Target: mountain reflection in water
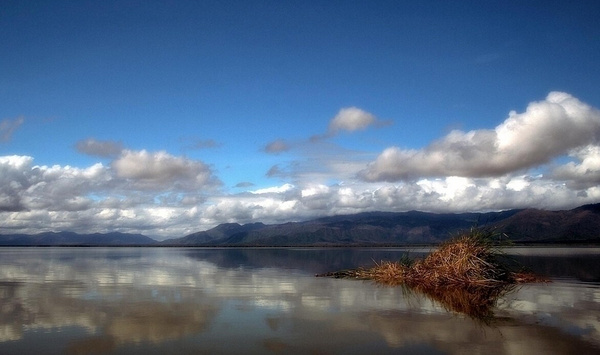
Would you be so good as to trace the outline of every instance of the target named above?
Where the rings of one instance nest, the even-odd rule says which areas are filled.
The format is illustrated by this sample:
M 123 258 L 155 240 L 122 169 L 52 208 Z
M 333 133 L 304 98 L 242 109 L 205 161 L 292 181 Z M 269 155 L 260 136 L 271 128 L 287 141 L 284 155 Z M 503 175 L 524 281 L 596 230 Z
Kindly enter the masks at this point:
M 496 319 L 489 327 L 467 317 L 447 312 L 448 305 L 417 293 L 407 295 L 400 287 L 386 287 L 367 282 L 313 277 L 315 273 L 372 264 L 374 260 L 397 260 L 407 250 L 373 249 L 177 249 L 154 248 L 0 248 L 0 354 L 60 354 L 125 353 L 129 354 L 202 353 L 307 353 L 339 354 L 386 353 L 456 354 L 469 353 L 502 354 L 529 353 L 560 354 L 592 354 L 600 351 L 600 284 L 583 282 L 562 273 L 552 284 L 525 285 L 512 292 L 500 295 L 495 310 Z M 571 272 L 571 275 L 590 275 L 596 266 L 586 264 L 587 256 L 600 256 L 600 250 L 577 258 L 577 266 L 569 265 L 570 271 L 582 266 L 586 272 Z M 544 260 L 542 267 L 554 264 L 537 255 Z M 563 262 L 558 255 L 548 257 Z M 411 256 L 421 251 L 410 250 Z

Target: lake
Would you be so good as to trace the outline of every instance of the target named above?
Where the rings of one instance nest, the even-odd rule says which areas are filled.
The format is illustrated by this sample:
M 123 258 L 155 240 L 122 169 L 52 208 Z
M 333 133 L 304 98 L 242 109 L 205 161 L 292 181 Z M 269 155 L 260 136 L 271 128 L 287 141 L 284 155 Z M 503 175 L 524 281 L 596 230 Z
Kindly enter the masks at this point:
M 367 281 L 314 277 L 318 273 L 372 265 L 382 260 L 397 260 L 407 253 L 412 257 L 422 256 L 427 250 L 409 249 L 343 248 L 0 248 L 0 354 L 369 354 L 600 354 L 600 248 L 509 248 L 504 251 L 529 269 L 553 279 L 551 283 L 522 285 L 502 296 L 493 310 L 493 317 L 484 321 L 456 311 L 444 304 L 402 287 L 386 287 Z

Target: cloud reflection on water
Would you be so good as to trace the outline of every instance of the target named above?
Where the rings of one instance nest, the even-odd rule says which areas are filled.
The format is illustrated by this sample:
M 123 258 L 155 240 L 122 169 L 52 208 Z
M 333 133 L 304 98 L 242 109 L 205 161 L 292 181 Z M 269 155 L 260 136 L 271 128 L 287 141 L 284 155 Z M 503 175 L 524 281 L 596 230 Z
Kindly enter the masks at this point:
M 317 278 L 298 267 L 260 267 L 256 264 L 227 260 L 228 266 L 203 258 L 205 251 L 194 254 L 191 250 L 159 249 L 126 249 L 110 250 L 63 249 L 59 251 L 46 249 L 1 249 L 0 265 L 0 345 L 32 339 L 36 331 L 56 332 L 74 327 L 83 330 L 84 336 L 74 337 L 63 350 L 76 354 L 92 350 L 109 351 L 131 346 L 143 353 L 164 351 L 174 342 L 188 342 L 195 350 L 233 352 L 244 350 L 248 352 L 281 351 L 306 353 L 312 351 L 359 353 L 364 345 L 381 352 L 408 351 L 418 345 L 427 353 L 474 353 L 497 354 L 532 353 L 533 347 L 547 354 L 585 353 L 600 347 L 600 289 L 562 283 L 525 286 L 501 300 L 497 312 L 498 320 L 488 329 L 467 318 L 447 313 L 442 305 L 420 295 L 405 295 L 401 288 L 384 287 L 368 282 Z M 299 261 L 290 260 L 289 266 Z

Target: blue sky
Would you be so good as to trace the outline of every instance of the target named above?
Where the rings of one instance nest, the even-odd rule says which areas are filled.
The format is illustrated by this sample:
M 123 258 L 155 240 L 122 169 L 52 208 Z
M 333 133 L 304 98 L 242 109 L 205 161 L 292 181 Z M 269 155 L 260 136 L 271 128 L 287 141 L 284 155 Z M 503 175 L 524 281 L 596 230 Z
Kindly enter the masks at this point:
M 394 211 L 419 210 L 439 212 L 485 211 L 527 207 L 561 209 L 600 201 L 600 78 L 599 5 L 594 1 L 409 1 L 101 1 L 5 1 L 0 12 L 0 233 L 70 230 L 81 232 L 140 232 L 156 238 L 177 237 L 225 222 L 287 222 L 334 214 L 379 210 Z

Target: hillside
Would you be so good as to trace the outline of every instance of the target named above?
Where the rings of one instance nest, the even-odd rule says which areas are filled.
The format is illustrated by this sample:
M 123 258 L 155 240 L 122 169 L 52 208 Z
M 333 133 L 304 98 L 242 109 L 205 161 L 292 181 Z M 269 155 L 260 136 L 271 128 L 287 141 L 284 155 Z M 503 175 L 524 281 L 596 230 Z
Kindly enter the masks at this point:
M 547 211 L 530 209 L 483 213 L 438 214 L 414 211 L 397 213 L 385 212 L 373 212 L 339 216 L 326 217 L 303 222 L 294 222 L 272 225 L 257 223 L 245 225 L 235 224 L 220 225 L 211 230 L 192 234 L 182 238 L 171 239 L 161 243 L 167 245 L 232 246 L 327 246 L 435 244 L 446 240 L 459 232 L 476 226 L 490 228 L 518 243 L 600 243 L 600 204 L 595 204 L 564 211 Z
M 302 222 L 294 222 L 272 225 L 266 225 L 258 223 L 246 225 L 232 224 L 221 225 L 207 231 L 191 234 L 186 237 L 164 241 L 163 244 L 176 245 L 258 246 L 317 245 L 389 245 L 435 243 L 445 240 L 458 231 L 483 223 L 487 224 L 496 221 L 504 219 L 518 211 L 488 213 L 438 214 L 411 211 L 402 213 L 373 212 L 350 215 L 328 217 Z
M 591 242 L 596 243 L 600 242 L 600 204 L 594 204 L 592 205 L 585 205 L 571 210 L 563 211 L 549 211 L 533 209 L 527 209 L 492 225 L 493 227 L 509 236 L 514 241 L 536 243 L 578 243 Z
M 181 238 L 168 240 L 171 241 L 177 240 L 177 244 L 186 245 L 194 245 L 210 243 L 221 241 L 239 233 L 251 232 L 251 231 L 264 228 L 266 226 L 262 223 L 255 223 L 242 225 L 235 223 L 225 223 L 207 231 L 203 231 L 194 233 Z

